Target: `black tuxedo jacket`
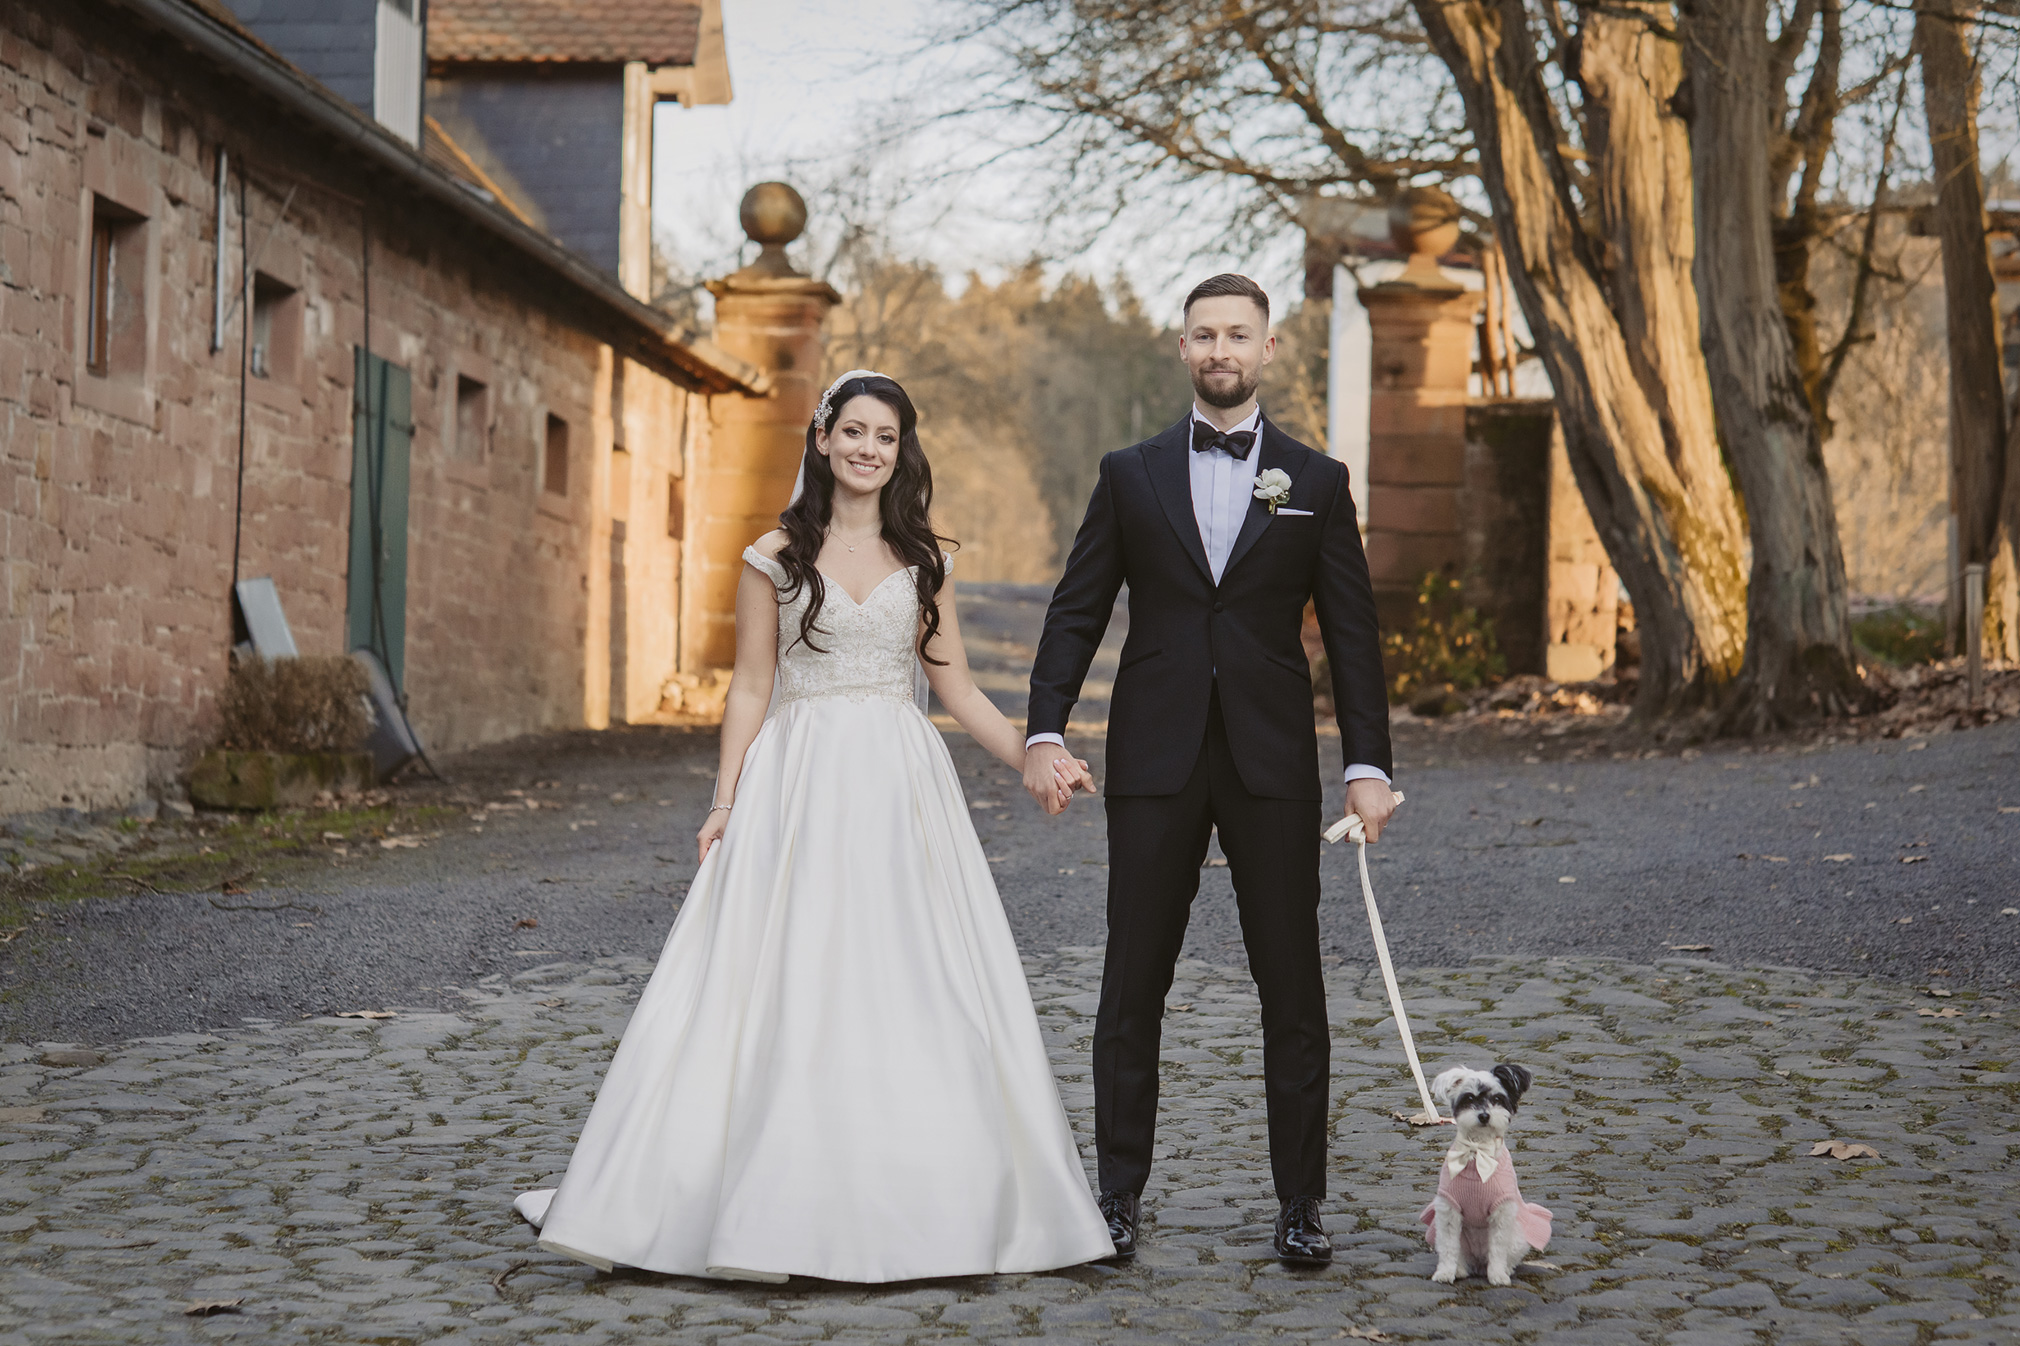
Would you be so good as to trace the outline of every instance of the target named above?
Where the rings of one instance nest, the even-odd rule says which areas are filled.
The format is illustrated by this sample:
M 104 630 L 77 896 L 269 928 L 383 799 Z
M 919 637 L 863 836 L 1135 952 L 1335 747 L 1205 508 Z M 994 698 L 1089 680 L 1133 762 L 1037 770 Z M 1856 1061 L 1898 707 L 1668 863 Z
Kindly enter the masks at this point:
M 1031 680 L 1027 733 L 1063 733 L 1122 584 L 1128 583 L 1130 623 L 1111 700 L 1105 790 L 1118 795 L 1167 795 L 1181 791 L 1199 758 L 1216 672 L 1223 715 L 1241 779 L 1251 795 L 1311 801 L 1322 798 L 1309 668 L 1301 640 L 1303 609 L 1313 599 L 1331 669 L 1345 764 L 1364 763 L 1393 772 L 1387 706 L 1374 601 L 1346 469 L 1263 422 L 1256 475 L 1277 468 L 1292 478 L 1288 506 L 1310 515 L 1276 514 L 1253 499 L 1217 586 L 1213 580 L 1190 496 L 1190 412 L 1186 419 L 1150 440 L 1104 456 L 1091 501 L 1047 614 Z

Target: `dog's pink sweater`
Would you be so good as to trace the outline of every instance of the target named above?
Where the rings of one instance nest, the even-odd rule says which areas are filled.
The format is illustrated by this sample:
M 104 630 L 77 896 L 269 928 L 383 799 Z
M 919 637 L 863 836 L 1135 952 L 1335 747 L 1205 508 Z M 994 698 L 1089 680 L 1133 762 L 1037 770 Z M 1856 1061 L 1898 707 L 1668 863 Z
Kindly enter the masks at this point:
M 1497 1163 L 1492 1178 L 1482 1182 L 1475 1163 L 1470 1160 L 1456 1176 L 1441 1162 L 1438 1194 L 1454 1204 L 1462 1215 L 1462 1251 L 1471 1263 L 1484 1266 L 1487 1258 L 1488 1224 L 1492 1211 L 1505 1202 L 1514 1201 L 1518 1204 L 1517 1230 L 1533 1250 L 1545 1249 L 1551 1233 L 1553 1215 L 1548 1209 L 1522 1200 L 1510 1155 L 1504 1145 L 1496 1152 Z M 1436 1202 L 1425 1207 L 1419 1219 L 1425 1226 L 1427 1244 L 1436 1249 Z

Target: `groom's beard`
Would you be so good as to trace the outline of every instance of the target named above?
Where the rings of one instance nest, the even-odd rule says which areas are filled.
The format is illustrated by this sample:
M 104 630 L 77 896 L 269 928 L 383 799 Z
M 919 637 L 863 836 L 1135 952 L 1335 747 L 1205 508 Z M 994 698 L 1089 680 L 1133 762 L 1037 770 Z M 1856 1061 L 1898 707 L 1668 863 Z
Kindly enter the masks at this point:
M 1237 370 L 1200 370 L 1193 373 L 1192 380 L 1196 395 L 1205 404 L 1222 409 L 1240 406 L 1254 396 L 1259 386 L 1260 369 L 1246 376 Z M 1237 376 L 1232 386 L 1222 381 L 1217 387 L 1208 383 L 1206 376 L 1233 373 Z

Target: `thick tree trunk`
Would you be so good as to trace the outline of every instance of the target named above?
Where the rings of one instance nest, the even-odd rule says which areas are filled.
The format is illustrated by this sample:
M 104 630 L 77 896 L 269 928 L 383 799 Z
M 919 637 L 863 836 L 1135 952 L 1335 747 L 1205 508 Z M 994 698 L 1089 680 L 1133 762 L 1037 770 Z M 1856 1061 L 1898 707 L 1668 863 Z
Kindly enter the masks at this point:
M 1997 592 L 1988 584 L 1988 613 L 1964 613 L 1964 620 L 1986 620 L 1987 650 L 2020 656 L 2004 614 L 2015 606 L 2013 550 L 2020 501 L 2013 502 L 2003 537 L 1999 536 L 2002 497 L 2006 494 L 2008 436 L 1996 295 L 1988 254 L 1976 119 L 1979 96 L 1978 72 L 1970 50 L 1970 22 L 1976 7 L 1959 0 L 1931 0 L 1917 14 L 1915 40 L 1922 68 L 1925 105 L 1937 191 L 1935 215 L 1942 248 L 1950 364 L 1951 505 L 1956 518 L 1960 563 L 1992 563 Z
M 1817 426 L 1782 309 L 1771 231 L 1772 203 L 1764 128 L 1768 123 L 1767 0 L 1689 0 L 1684 7 L 1684 57 L 1690 80 L 1692 158 L 1698 180 L 1718 183 L 1718 190 L 1697 193 L 1694 216 L 1700 245 L 1695 270 L 1714 406 L 1744 497 L 1752 549 L 1745 666 L 1722 725 L 1742 733 L 1762 732 L 1801 718 L 1861 709 L 1868 698 L 1852 657 L 1844 566 Z
M 1592 166 L 1603 182 L 1607 237 L 1596 242 L 1580 220 L 1560 145 L 1564 137 L 1541 80 L 1535 38 L 1521 0 L 1413 0 L 1415 10 L 1462 94 L 1511 279 L 1554 386 L 1574 475 L 1608 551 L 1632 598 L 1643 637 L 1639 712 L 1660 715 L 1717 696 L 1739 670 L 1743 652 L 1745 592 L 1738 505 L 1717 449 L 1689 279 L 1692 244 L 1688 159 L 1666 102 L 1676 85 L 1676 66 L 1629 11 L 1666 16 L 1664 5 L 1620 6 L 1624 19 L 1587 11 L 1587 38 L 1606 123 L 1603 152 Z

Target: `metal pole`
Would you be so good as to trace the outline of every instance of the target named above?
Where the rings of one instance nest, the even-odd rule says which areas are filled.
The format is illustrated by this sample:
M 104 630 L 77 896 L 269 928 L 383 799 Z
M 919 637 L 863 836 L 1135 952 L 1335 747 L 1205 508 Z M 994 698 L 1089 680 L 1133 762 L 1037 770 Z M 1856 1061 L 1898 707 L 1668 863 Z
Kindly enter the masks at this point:
M 228 219 L 228 154 L 221 144 L 217 150 L 215 199 L 216 207 L 216 245 L 214 275 L 214 321 L 210 348 L 213 355 L 223 350 L 226 322 L 226 239 Z
M 1968 704 L 1974 707 L 1978 705 L 1981 697 L 1983 668 L 1982 645 L 1985 600 L 1984 589 L 1986 566 L 1981 563 L 1970 563 L 1963 568 L 1963 584 L 1964 590 L 1962 622 L 1967 675 Z

